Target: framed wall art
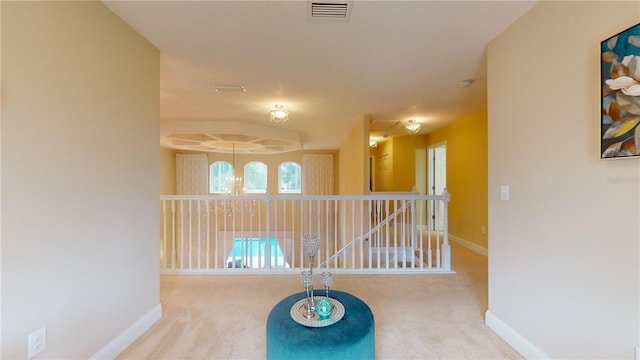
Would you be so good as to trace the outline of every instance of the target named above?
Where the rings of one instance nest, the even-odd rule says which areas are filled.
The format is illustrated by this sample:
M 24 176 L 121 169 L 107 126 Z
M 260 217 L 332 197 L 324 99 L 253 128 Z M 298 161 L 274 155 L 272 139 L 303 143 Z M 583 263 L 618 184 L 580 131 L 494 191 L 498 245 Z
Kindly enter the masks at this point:
M 601 106 L 601 144 L 600 151 L 602 159 L 619 158 L 631 158 L 640 156 L 640 94 L 640 23 L 601 42 L 601 87 L 602 91 Z

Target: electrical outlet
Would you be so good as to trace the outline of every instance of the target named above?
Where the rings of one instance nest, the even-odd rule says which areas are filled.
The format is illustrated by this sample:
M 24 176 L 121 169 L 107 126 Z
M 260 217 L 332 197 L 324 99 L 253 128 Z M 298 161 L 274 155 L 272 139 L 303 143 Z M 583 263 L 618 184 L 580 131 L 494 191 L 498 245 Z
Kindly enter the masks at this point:
M 46 346 L 46 327 L 44 327 L 34 332 L 28 336 L 28 360 L 34 357 L 38 354 L 45 350 Z

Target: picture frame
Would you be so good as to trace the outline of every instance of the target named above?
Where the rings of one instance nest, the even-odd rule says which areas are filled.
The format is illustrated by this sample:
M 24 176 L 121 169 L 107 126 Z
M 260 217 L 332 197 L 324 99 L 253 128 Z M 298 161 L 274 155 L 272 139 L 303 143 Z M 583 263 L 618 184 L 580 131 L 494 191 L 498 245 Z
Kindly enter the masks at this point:
M 601 82 L 600 155 L 601 159 L 632 158 L 640 157 L 640 22 L 606 39 L 601 42 Z

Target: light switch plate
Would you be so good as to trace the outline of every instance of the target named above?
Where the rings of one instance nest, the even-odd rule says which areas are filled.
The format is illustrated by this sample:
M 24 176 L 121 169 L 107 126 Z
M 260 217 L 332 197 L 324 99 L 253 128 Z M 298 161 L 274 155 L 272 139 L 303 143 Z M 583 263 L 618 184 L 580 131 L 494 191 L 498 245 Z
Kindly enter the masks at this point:
M 509 185 L 501 185 L 500 190 L 500 196 L 501 200 L 506 201 L 508 201 L 510 198 L 510 189 Z

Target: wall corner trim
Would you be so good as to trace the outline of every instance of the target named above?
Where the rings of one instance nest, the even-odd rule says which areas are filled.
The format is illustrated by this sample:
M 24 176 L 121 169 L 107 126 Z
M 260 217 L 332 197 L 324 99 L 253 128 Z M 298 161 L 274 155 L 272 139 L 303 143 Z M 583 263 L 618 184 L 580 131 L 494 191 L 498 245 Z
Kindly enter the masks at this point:
M 452 234 L 449 234 L 449 237 L 450 241 L 462 246 L 481 255 L 486 256 L 488 256 L 488 249 L 482 247 L 476 244 Z
M 96 353 L 89 358 L 92 360 L 99 360 L 114 359 L 143 334 L 153 326 L 158 321 L 162 318 L 162 305 L 159 303 L 125 330 Z
M 485 312 L 485 324 L 519 353 L 528 360 L 539 359 L 551 359 L 551 357 L 546 354 L 518 333 L 488 310 Z

